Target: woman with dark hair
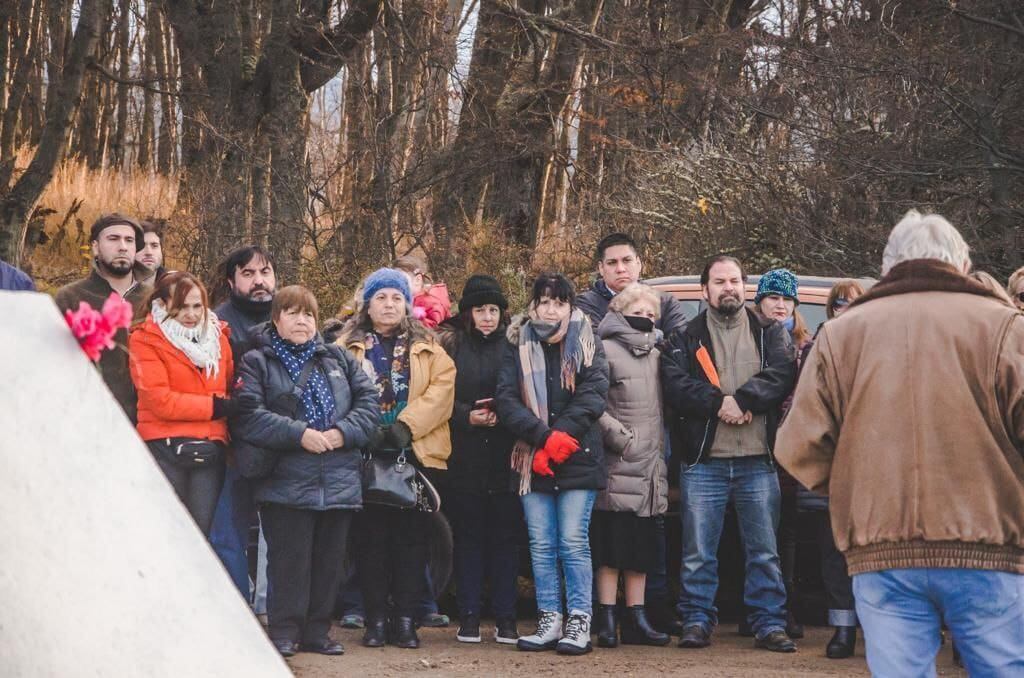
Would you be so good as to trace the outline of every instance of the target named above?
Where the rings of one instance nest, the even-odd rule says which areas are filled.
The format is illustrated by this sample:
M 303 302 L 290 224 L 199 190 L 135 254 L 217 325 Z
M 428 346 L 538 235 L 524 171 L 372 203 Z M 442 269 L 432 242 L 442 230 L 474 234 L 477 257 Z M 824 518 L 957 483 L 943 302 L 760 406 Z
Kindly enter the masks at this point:
M 845 558 L 837 549 L 831 527 L 828 498 L 811 492 L 798 485 L 796 491 L 796 507 L 799 512 L 808 514 L 819 547 L 821 572 L 828 604 L 828 622 L 836 629 L 826 648 L 826 657 L 834 659 L 846 658 L 853 655 L 857 636 L 857 619 L 852 588 L 852 581 L 848 573 Z M 826 302 L 826 322 L 831 321 L 844 313 L 851 303 L 864 294 L 864 288 L 857 280 L 844 279 L 833 285 Z M 808 342 L 801 349 L 799 365 L 804 365 L 817 335 Z
M 330 617 L 342 574 L 341 568 L 353 514 L 362 507 L 361 454 L 376 426 L 377 401 L 374 387 L 358 363 L 339 346 L 325 345 L 317 334 L 318 303 L 310 290 L 297 285 L 283 288 L 273 298 L 270 322 L 257 327 L 252 334 L 253 347 L 240 362 L 238 396 L 241 412 L 231 420 L 236 455 L 270 457 L 269 468 L 261 469 L 254 491 L 267 544 L 268 578 L 272 594 L 268 598 L 268 627 L 270 638 L 283 656 L 292 656 L 299 648 L 332 656 L 344 653 L 342 644 L 329 638 Z
M 378 431 L 370 448 L 380 456 L 412 450 L 409 460 L 432 481 L 439 481 L 451 452 L 449 425 L 454 401 L 455 365 L 430 331 L 412 317 L 412 297 L 407 276 L 399 270 L 383 268 L 371 273 L 362 284 L 362 305 L 337 339 L 373 378 L 379 398 Z M 356 565 L 367 618 L 363 644 L 369 647 L 381 647 L 387 642 L 409 649 L 420 647 L 415 629 L 414 614 L 425 594 L 428 548 L 429 514 L 414 508 L 407 509 L 368 503 L 360 516 L 356 532 Z M 391 634 L 387 634 L 388 598 L 394 602 Z
M 481 642 L 480 621 L 485 573 L 489 573 L 492 610 L 496 619 L 495 641 L 514 645 L 518 638 L 515 620 L 516 584 L 519 555 L 518 536 L 523 524 L 522 509 L 518 498 L 511 488 L 509 463 L 515 437 L 500 421 L 493 405 L 501 362 L 507 342 L 504 337 L 508 325 L 507 300 L 497 280 L 490 275 L 472 275 L 466 283 L 459 304 L 460 313 L 439 326 L 440 340 L 456 365 L 454 413 L 451 420 L 452 455 L 448 462 L 448 515 L 453 525 L 455 544 L 456 589 L 460 620 L 457 640 L 464 642 Z
M 138 395 L 138 431 L 176 492 L 204 535 L 208 536 L 225 471 L 224 447 L 229 439 L 226 417 L 236 409 L 227 395 L 233 376 L 233 363 L 227 327 L 210 308 L 205 288 L 199 280 L 187 272 L 174 272 L 161 277 L 153 288 L 148 301 L 149 314 L 133 330 L 129 339 L 129 362 L 131 375 Z
M 589 539 L 589 522 L 597 491 L 605 488 L 606 478 L 601 432 L 597 422 L 605 409 L 609 383 L 607 362 L 587 317 L 574 306 L 575 291 L 571 282 L 561 274 L 542 274 L 534 283 L 527 313 L 514 319 L 507 333 L 510 345 L 506 350 L 497 387 L 497 417 L 518 439 L 512 452 L 512 465 L 527 522 L 538 609 L 537 631 L 518 640 L 519 650 L 536 651 L 555 649 L 561 654 L 579 655 L 592 651 L 590 636 L 593 576 Z M 563 628 L 561 582 L 564 577 L 568 614 Z

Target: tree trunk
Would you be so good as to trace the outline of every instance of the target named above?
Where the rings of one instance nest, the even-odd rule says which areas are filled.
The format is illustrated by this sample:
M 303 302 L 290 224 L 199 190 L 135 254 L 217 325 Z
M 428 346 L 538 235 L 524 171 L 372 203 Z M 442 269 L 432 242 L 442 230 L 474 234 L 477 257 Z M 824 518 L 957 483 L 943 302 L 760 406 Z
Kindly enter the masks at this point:
M 34 32 L 35 23 L 41 11 L 31 0 L 21 0 L 16 17 L 11 23 L 14 29 L 10 59 L 12 75 L 11 84 L 7 106 L 3 114 L 3 124 L 0 130 L 0 191 L 7 189 L 13 176 L 18 142 L 18 132 L 19 118 L 29 86 L 32 66 L 31 51 L 31 37 Z
M 119 170 L 124 168 L 125 164 L 128 117 L 129 87 L 127 83 L 131 76 L 130 69 L 130 37 L 129 26 L 130 0 L 119 0 L 118 13 L 118 21 L 116 29 L 116 39 L 118 59 L 118 75 L 121 81 L 116 84 L 116 103 L 117 107 L 115 132 L 110 145 L 111 149 L 111 163 L 114 168 Z
M 24 245 L 25 232 L 31 213 L 52 177 L 55 169 L 64 157 L 71 128 L 80 101 L 87 57 L 94 52 L 99 36 L 101 17 L 106 16 L 104 5 L 110 0 L 83 0 L 65 69 L 58 83 L 52 83 L 47 95 L 47 117 L 41 138 L 30 165 L 0 202 L 0 258 L 19 266 Z

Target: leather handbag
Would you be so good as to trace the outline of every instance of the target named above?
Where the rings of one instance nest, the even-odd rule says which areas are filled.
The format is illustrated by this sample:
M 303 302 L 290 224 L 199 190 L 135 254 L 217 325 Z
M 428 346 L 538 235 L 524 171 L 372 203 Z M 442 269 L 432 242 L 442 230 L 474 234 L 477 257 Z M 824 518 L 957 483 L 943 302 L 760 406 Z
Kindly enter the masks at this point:
M 414 466 L 408 461 L 405 449 L 396 458 L 368 452 L 364 455 L 362 472 L 363 502 L 407 509 L 417 506 L 418 493 L 417 472 Z

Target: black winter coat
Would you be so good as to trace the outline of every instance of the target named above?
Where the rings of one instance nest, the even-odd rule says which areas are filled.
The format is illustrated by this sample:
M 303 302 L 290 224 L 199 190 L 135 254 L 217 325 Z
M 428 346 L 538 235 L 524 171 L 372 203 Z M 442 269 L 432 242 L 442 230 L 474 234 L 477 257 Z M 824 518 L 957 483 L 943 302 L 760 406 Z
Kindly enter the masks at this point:
M 717 431 L 718 415 L 724 396 L 718 388 L 712 385 L 696 359 L 697 350 L 704 345 L 714 361 L 714 352 L 707 323 L 708 310 L 704 310 L 684 328 L 671 334 L 662 354 L 662 384 L 670 425 L 672 450 L 681 450 L 683 463 L 690 465 L 706 460 Z M 779 423 L 781 405 L 792 391 L 796 376 L 796 359 L 789 334 L 781 324 L 761 317 L 750 310 L 744 309 L 749 315 L 749 325 L 761 359 L 761 371 L 739 388 L 733 397 L 741 409 L 766 417 L 769 459 L 774 463 L 773 448 Z
M 361 508 L 361 452 L 378 423 L 380 409 L 376 387 L 350 354 L 339 346 L 319 343 L 313 358 L 331 386 L 335 402 L 335 425 L 343 434 L 345 447 L 320 454 L 309 453 L 301 447 L 301 438 L 308 424 L 301 420 L 301 407 L 294 382 L 272 348 L 270 338 L 270 322 L 254 329 L 251 337 L 255 345 L 244 357 L 238 370 L 238 380 L 234 396 L 240 400 L 243 413 L 233 418 L 230 423 L 233 444 L 260 447 L 277 453 L 277 463 L 269 476 L 256 480 L 254 496 L 257 503 L 272 503 L 300 509 L 320 510 Z
M 609 382 L 608 366 L 601 342 L 597 341 L 592 366 L 583 367 L 577 375 L 575 391 L 571 392 L 562 387 L 560 379 L 561 354 L 559 345 L 544 344 L 545 363 L 549 417 L 547 422 L 540 421 L 524 403 L 521 396 L 522 369 L 517 346 L 519 326 L 515 320 L 509 331 L 498 384 L 496 397 L 498 417 L 513 434 L 536 448 L 543 446 L 552 430 L 561 430 L 580 442 L 580 449 L 563 464 L 551 464 L 555 477 L 532 474 L 531 491 L 546 492 L 575 489 L 605 489 L 607 480 L 601 431 L 597 421 L 605 411 Z M 514 471 L 511 475 L 514 488 L 518 486 L 518 475 Z
M 469 414 L 477 400 L 495 397 L 499 373 L 506 346 L 504 325 L 485 337 L 476 330 L 466 331 L 459 316 L 445 322 L 438 330 L 442 345 L 452 358 L 456 366 L 455 401 L 451 423 L 452 454 L 448 461 L 448 486 L 455 490 L 474 494 L 493 493 L 506 493 L 511 491 L 510 457 L 516 437 L 500 422 L 493 427 L 472 426 L 469 422 Z

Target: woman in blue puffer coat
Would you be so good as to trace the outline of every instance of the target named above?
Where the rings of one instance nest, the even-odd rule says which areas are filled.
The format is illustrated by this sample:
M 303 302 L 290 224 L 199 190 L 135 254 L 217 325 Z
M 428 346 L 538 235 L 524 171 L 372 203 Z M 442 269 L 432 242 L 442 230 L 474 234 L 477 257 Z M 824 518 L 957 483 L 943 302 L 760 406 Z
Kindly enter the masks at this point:
M 268 602 L 269 635 L 282 656 L 290 656 L 300 649 L 332 655 L 343 654 L 343 646 L 328 637 L 332 607 L 339 586 L 348 533 L 354 511 L 362 507 L 361 452 L 376 429 L 379 409 L 376 387 L 350 354 L 337 345 L 325 345 L 317 334 L 318 304 L 310 291 L 297 285 L 281 289 L 274 297 L 270 322 L 255 328 L 251 336 L 255 347 L 242 359 L 235 388 L 242 413 L 231 420 L 232 441 L 241 467 L 258 476 L 254 492 L 268 546 L 268 581 L 273 593 Z M 265 462 L 258 472 L 252 472 L 253 458 Z

